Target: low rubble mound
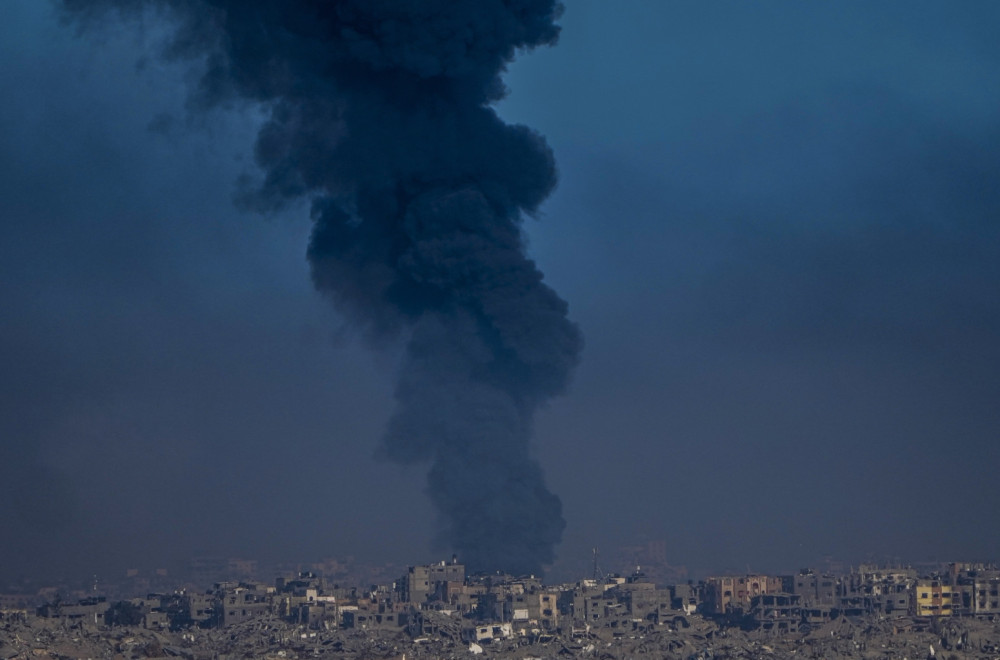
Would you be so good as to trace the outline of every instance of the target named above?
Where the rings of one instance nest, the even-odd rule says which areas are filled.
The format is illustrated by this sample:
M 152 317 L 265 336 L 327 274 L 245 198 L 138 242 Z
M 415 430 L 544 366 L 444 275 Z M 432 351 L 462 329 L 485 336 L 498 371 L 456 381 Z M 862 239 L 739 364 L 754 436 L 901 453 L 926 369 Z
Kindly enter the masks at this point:
M 462 638 L 461 620 L 444 615 L 435 616 L 436 634 L 413 637 L 404 631 L 347 629 L 315 629 L 292 624 L 276 616 L 265 616 L 224 628 L 159 631 L 133 626 L 95 627 L 35 617 L 0 623 L 0 660 L 72 660 L 90 658 L 137 660 L 156 658 L 179 658 L 190 660 L 337 658 L 357 659 L 482 658 L 546 659 L 581 658 L 595 659 L 656 658 L 667 660 L 803 659 L 912 660 L 968 660 L 1000 657 L 1000 624 L 983 619 L 968 618 L 947 620 L 854 618 L 842 617 L 804 633 L 782 634 L 725 627 L 695 614 L 684 618 L 688 625 L 658 625 L 643 633 L 622 633 L 606 628 L 535 635 L 518 635 L 471 643 Z

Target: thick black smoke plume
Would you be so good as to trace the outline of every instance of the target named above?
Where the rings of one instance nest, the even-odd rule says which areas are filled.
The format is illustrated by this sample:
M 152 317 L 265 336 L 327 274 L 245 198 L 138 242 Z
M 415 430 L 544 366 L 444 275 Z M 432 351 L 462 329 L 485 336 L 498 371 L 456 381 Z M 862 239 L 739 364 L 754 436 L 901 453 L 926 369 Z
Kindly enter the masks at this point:
M 430 461 L 428 493 L 444 517 L 444 538 L 472 568 L 536 574 L 552 560 L 564 526 L 559 499 L 546 488 L 541 469 L 528 451 L 533 415 L 538 406 L 564 389 L 582 347 L 578 329 L 568 321 L 566 303 L 543 283 L 540 271 L 525 255 L 521 218 L 537 209 L 556 183 L 553 157 L 543 138 L 528 128 L 504 124 L 490 106 L 505 93 L 500 75 L 517 50 L 556 42 L 558 0 L 60 0 L 68 15 L 85 22 L 113 11 L 138 15 L 151 7 L 169 13 L 178 27 L 168 50 L 173 56 L 203 58 L 206 67 L 193 101 L 209 106 L 236 98 L 262 103 L 271 113 L 256 142 L 256 159 L 266 176 L 255 197 L 267 205 L 306 195 L 313 199 L 314 230 L 308 253 L 315 285 L 376 339 L 402 335 L 409 344 L 395 396 L 397 404 L 382 445 L 387 458 L 403 463 Z

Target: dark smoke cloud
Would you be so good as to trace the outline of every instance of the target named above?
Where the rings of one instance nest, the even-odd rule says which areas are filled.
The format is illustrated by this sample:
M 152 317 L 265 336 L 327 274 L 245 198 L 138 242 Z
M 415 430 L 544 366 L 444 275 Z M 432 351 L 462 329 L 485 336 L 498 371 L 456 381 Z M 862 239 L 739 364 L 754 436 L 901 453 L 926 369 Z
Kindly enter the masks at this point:
M 559 499 L 547 489 L 541 469 L 528 450 L 534 411 L 565 388 L 582 346 L 580 334 L 568 320 L 566 304 L 544 283 L 541 272 L 525 255 L 520 219 L 536 210 L 555 185 L 554 159 L 543 138 L 526 127 L 504 124 L 490 105 L 505 93 L 499 75 L 518 50 L 556 42 L 557 0 L 397 0 L 393 1 L 239 0 L 61 0 L 66 14 L 88 26 L 114 11 L 141 18 L 151 9 L 167 13 L 177 26 L 165 55 L 197 60 L 204 69 L 190 103 L 196 110 L 240 100 L 262 104 L 269 112 L 254 149 L 264 179 L 242 198 L 249 205 L 270 209 L 305 195 L 313 199 L 314 229 L 308 252 L 314 283 L 376 343 L 402 337 L 408 344 L 396 395 L 397 406 L 380 450 L 391 460 L 406 463 L 430 461 L 428 494 L 444 517 L 443 539 L 474 569 L 537 573 L 552 560 L 564 526 Z

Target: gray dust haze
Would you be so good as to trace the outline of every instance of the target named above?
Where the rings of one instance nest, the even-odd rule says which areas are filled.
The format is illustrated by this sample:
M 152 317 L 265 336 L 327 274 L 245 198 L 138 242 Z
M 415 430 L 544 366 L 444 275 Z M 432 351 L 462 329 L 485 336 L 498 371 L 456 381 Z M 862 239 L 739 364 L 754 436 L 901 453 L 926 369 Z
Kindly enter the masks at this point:
M 264 179 L 243 189 L 242 202 L 258 209 L 275 209 L 304 197 L 312 200 L 313 230 L 308 251 L 313 281 L 376 345 L 401 339 L 407 347 L 395 393 L 396 406 L 379 452 L 393 462 L 429 463 L 428 492 L 442 519 L 441 541 L 474 569 L 537 573 L 552 561 L 565 524 L 559 498 L 550 492 L 529 448 L 534 413 L 544 402 L 564 391 L 582 345 L 580 333 L 567 318 L 567 308 L 526 254 L 520 220 L 535 211 L 555 185 L 554 159 L 543 138 L 525 126 L 504 124 L 491 106 L 505 94 L 499 75 L 518 50 L 556 42 L 559 5 L 555 0 L 341 2 L 213 0 L 63 0 L 65 13 L 85 27 L 122 14 L 139 24 L 149 11 L 165 12 L 177 26 L 164 55 L 205 65 L 189 105 L 197 111 L 240 100 L 260 104 L 270 114 L 256 140 L 255 155 Z

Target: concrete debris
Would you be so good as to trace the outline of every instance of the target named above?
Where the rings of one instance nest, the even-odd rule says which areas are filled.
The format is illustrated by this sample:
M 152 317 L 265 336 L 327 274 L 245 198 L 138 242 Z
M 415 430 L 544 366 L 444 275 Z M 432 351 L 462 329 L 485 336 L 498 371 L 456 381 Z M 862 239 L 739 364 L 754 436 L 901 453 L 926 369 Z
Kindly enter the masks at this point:
M 604 627 L 577 634 L 565 630 L 546 635 L 500 637 L 480 642 L 463 641 L 458 620 L 446 627 L 448 615 L 440 615 L 438 634 L 415 637 L 402 630 L 374 629 L 314 629 L 270 615 L 222 628 L 162 631 L 130 626 L 89 628 L 83 623 L 34 617 L 0 622 L 0 660 L 72 660 L 90 658 L 133 660 L 156 658 L 180 658 L 184 660 L 231 660 L 247 658 L 282 660 L 309 658 L 385 659 L 466 658 L 473 656 L 525 659 L 572 658 L 604 659 L 631 658 L 660 658 L 672 660 L 773 659 L 842 659 L 875 660 L 941 658 L 948 660 L 1000 658 L 1000 623 L 974 617 L 941 621 L 912 619 L 908 621 L 880 619 L 872 617 L 842 618 L 808 631 L 780 635 L 759 630 L 751 631 L 722 626 L 696 614 L 687 616 L 688 627 L 657 626 L 645 632 L 625 634 Z
M 273 584 L 239 581 L 216 583 L 212 590 L 197 594 L 184 589 L 114 602 L 97 595 L 71 603 L 58 597 L 34 611 L 15 608 L 0 609 L 0 660 L 42 660 L 179 658 L 185 660 L 344 658 L 348 659 L 511 658 L 518 660 L 558 658 L 658 658 L 670 660 L 778 659 L 937 660 L 1000 659 L 1000 569 L 991 565 L 953 563 L 924 576 L 909 568 L 865 567 L 841 577 L 804 570 L 796 575 L 718 576 L 696 584 L 659 586 L 638 570 L 627 578 L 615 575 L 561 585 L 544 585 L 537 576 L 469 576 L 454 556 L 450 562 L 414 567 L 393 582 L 368 588 L 342 587 L 310 572 L 277 578 Z

